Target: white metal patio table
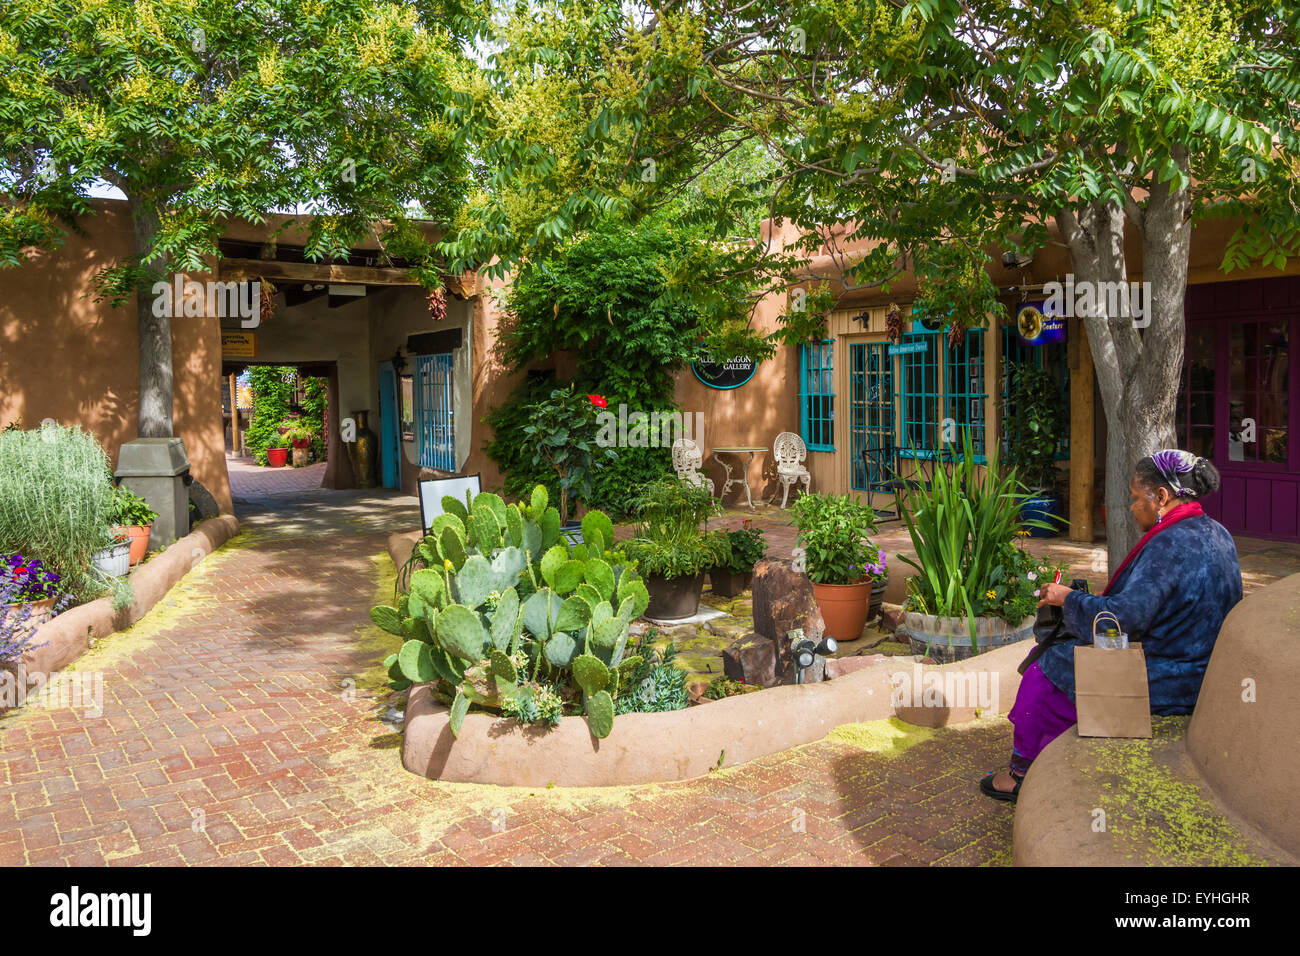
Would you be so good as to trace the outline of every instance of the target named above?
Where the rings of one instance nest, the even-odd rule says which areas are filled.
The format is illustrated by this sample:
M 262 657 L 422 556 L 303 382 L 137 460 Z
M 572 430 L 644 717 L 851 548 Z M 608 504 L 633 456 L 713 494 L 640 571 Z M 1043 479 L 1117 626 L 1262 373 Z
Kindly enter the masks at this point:
M 726 477 L 719 496 L 720 501 L 733 485 L 743 487 L 745 492 L 747 504 L 750 509 L 754 510 L 748 479 L 748 471 L 755 454 L 764 452 L 768 449 L 764 446 L 724 446 L 710 449 L 726 472 Z M 745 456 L 743 464 L 740 468 L 740 477 L 732 478 L 733 466 L 724 456 L 733 455 L 739 458 Z

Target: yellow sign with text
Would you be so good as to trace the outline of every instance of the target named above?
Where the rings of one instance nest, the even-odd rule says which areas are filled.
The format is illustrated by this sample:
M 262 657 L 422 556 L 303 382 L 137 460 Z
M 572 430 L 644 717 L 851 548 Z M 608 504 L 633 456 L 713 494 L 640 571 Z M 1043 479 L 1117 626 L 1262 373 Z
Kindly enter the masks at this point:
M 257 332 L 228 332 L 222 331 L 222 358 L 252 358 L 257 356 Z

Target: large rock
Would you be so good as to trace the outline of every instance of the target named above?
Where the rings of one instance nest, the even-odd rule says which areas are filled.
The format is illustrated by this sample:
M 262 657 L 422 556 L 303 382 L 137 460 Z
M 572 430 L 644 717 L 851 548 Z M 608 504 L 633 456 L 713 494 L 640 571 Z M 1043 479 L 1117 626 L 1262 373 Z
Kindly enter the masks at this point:
M 742 681 L 749 685 L 772 686 L 779 683 L 776 667 L 777 661 L 777 643 L 764 636 L 751 632 L 724 649 L 722 653 L 724 672 L 729 679 Z
M 793 571 L 786 560 L 764 560 L 756 565 L 752 584 L 754 628 L 756 632 L 785 644 L 789 631 L 802 628 L 805 638 L 819 642 L 825 632 L 825 624 L 815 598 L 811 581 L 802 573 Z

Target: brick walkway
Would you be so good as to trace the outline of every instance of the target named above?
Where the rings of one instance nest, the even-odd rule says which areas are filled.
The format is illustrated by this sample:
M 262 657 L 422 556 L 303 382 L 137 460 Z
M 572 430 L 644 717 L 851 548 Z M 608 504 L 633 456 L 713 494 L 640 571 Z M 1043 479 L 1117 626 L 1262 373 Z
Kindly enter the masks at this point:
M 1004 764 L 1011 728 L 1003 719 L 937 732 L 892 755 L 884 725 L 871 725 L 877 742 L 826 740 L 691 781 L 667 785 L 585 790 L 535 790 L 442 784 L 410 775 L 399 766 L 400 734 L 382 720 L 388 696 L 379 662 L 395 640 L 374 632 L 366 612 L 379 591 L 391 586 L 391 564 L 382 556 L 386 531 L 416 526 L 414 500 L 384 493 L 315 492 L 293 509 L 250 509 L 243 534 L 205 562 L 136 627 L 101 642 L 74 669 L 103 677 L 102 716 L 28 706 L 0 719 L 0 864 L 196 864 L 723 863 L 964 864 L 1008 861 L 1013 810 L 974 791 L 980 773 Z

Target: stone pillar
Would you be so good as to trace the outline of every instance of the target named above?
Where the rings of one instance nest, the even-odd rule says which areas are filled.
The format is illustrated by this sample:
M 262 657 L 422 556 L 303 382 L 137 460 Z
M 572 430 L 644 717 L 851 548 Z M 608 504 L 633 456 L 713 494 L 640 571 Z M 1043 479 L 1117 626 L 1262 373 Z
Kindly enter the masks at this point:
M 181 439 L 173 437 L 139 438 L 123 444 L 120 450 L 115 475 L 127 489 L 144 498 L 158 515 L 152 528 L 151 545 L 166 546 L 189 533 L 189 503 L 188 486 L 190 465 Z

